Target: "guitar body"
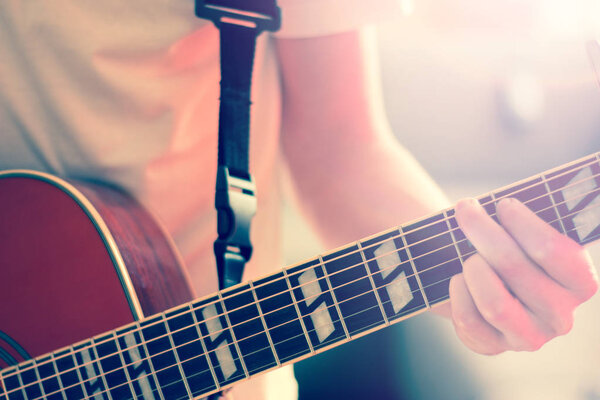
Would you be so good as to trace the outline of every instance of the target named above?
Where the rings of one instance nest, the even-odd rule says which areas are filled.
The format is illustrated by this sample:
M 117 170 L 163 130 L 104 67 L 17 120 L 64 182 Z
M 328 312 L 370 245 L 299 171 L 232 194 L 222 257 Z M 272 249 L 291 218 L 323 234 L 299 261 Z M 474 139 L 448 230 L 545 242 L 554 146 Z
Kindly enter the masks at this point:
M 118 189 L 91 183 L 71 183 L 46 174 L 30 171 L 9 171 L 0 173 L 0 369 L 25 360 L 80 341 L 191 300 L 193 293 L 176 252 L 162 229 L 139 203 Z

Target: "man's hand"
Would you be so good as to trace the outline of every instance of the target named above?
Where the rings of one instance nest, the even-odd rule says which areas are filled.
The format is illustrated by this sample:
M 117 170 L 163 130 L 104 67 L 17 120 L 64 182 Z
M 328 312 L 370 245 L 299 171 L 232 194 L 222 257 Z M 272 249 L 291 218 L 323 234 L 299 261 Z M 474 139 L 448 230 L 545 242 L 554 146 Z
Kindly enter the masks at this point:
M 574 309 L 596 292 L 598 285 L 597 277 L 589 256 L 585 250 L 571 239 L 557 232 L 516 199 L 504 199 L 497 204 L 497 213 L 501 226 L 492 220 L 475 200 L 461 200 L 456 207 L 456 217 L 461 228 L 478 251 L 464 263 L 463 273 L 453 277 L 450 283 L 451 315 L 458 336 L 470 349 L 483 354 L 497 354 L 507 350 L 528 351 L 536 350 L 552 338 L 567 333 L 572 327 Z

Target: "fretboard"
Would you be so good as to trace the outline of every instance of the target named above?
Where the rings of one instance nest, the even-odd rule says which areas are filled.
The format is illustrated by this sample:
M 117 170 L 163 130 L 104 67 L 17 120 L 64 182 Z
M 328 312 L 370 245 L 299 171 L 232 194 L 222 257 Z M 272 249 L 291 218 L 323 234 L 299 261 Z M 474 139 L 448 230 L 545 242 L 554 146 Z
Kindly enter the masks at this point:
M 450 278 L 461 271 L 464 260 L 475 252 L 456 222 L 452 208 L 434 215 L 359 241 L 253 282 L 248 282 L 72 346 L 1 371 L 0 400 L 48 398 L 52 399 L 83 398 L 106 399 L 182 399 L 208 395 L 254 375 L 315 354 L 419 313 L 447 300 Z M 600 238 L 600 162 L 596 154 L 477 198 L 489 215 L 496 219 L 495 205 L 501 198 L 516 197 L 553 227 L 583 245 Z

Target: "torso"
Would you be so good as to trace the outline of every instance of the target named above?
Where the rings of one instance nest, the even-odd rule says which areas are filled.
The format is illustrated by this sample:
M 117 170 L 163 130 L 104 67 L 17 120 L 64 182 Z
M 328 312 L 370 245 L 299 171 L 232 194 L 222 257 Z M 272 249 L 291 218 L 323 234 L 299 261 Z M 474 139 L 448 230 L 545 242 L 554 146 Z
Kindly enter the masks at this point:
M 149 2 L 137 1 L 124 3 L 116 1 L 53 2 L 52 6 L 40 1 L 0 3 L 0 15 L 4 16 L 0 33 L 2 55 L 0 66 L 0 136 L 0 168 L 31 168 L 65 176 L 112 182 L 125 188 L 155 213 L 173 237 L 184 259 L 197 294 L 201 295 L 216 290 L 216 275 L 212 253 L 212 242 L 216 235 L 216 221 L 213 206 L 214 181 L 216 170 L 219 81 L 218 32 L 213 25 L 194 17 L 192 1 Z M 280 113 L 279 86 L 274 55 L 264 34 L 259 40 L 255 64 L 251 143 L 251 167 L 257 182 L 259 201 L 258 212 L 253 225 L 254 256 L 247 268 L 246 278 L 266 273 L 278 266 L 278 195 L 276 170 Z

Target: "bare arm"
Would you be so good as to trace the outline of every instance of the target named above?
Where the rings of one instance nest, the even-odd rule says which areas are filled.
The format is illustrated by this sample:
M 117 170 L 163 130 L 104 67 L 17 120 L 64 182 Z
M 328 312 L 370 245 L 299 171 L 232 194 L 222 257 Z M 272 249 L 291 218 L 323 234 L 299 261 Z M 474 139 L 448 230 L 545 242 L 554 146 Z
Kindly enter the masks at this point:
M 284 82 L 283 149 L 306 213 L 330 246 L 339 245 L 437 210 L 447 205 L 444 195 L 414 160 L 392 137 L 383 112 L 373 35 L 368 32 L 350 32 L 344 34 L 312 39 L 279 40 L 278 47 Z M 575 307 L 593 295 L 597 289 L 597 278 L 584 250 L 568 238 L 559 234 L 516 201 L 503 201 L 498 206 L 499 226 L 473 201 L 461 201 L 457 207 L 457 220 L 479 253 L 465 262 L 464 272 L 451 279 L 450 304 L 439 308 L 439 312 L 451 318 L 458 335 L 467 346 L 480 353 L 493 354 L 508 350 L 535 350 L 552 338 L 569 331 Z
M 434 211 L 448 205 L 444 195 L 408 152 L 395 140 L 388 127 L 381 100 L 374 32 L 352 32 L 323 38 L 279 40 L 278 45 L 284 85 L 283 149 L 305 210 L 329 246 L 340 245 Z

